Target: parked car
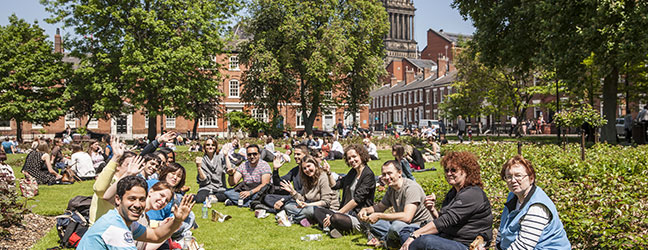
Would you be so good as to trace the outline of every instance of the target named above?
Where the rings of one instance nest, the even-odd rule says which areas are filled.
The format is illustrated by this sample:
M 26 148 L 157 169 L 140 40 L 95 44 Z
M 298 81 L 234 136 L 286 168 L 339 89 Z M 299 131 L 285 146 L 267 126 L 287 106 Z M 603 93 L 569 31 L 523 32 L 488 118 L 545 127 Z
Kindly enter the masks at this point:
M 418 128 L 428 127 L 432 127 L 433 129 L 437 129 L 441 126 L 440 125 L 438 120 L 422 119 L 420 119 L 418 124 Z
M 319 130 L 313 130 L 313 136 L 316 137 L 332 137 L 335 135 L 332 133 L 327 131 Z M 304 135 L 305 131 L 306 130 L 298 130 L 297 132 L 296 130 L 296 135 L 300 137 Z
M 89 135 L 91 140 L 92 139 L 97 140 L 101 140 L 106 134 L 94 132 L 90 130 L 86 129 L 87 131 L 86 135 Z M 67 133 L 66 129 L 65 131 L 64 129 L 63 131 L 55 133 L 55 138 L 63 138 L 63 135 Z M 77 134 L 77 128 L 71 128 L 71 135 Z

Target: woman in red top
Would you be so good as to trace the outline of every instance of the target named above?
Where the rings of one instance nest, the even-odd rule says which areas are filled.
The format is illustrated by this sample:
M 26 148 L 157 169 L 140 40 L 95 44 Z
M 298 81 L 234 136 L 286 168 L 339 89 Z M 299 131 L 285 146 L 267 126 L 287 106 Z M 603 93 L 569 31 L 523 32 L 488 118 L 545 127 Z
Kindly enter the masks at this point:
M 324 137 L 322 146 L 321 147 L 322 154 L 323 158 L 327 158 L 330 152 L 331 147 L 331 143 L 329 138 L 328 137 Z

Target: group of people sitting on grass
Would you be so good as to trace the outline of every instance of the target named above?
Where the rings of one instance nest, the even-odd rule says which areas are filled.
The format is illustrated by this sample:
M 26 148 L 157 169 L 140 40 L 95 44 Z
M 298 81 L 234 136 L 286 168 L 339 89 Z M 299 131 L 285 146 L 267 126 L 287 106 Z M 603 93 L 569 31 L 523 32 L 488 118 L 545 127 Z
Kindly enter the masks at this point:
M 367 235 L 367 245 L 406 249 L 478 249 L 489 248 L 493 239 L 493 216 L 487 195 L 483 190 L 479 165 L 475 156 L 468 152 L 449 152 L 441 160 L 447 183 L 451 186 L 438 211 L 436 196 L 432 194 L 427 195 L 412 174 L 415 164 L 405 158 L 407 145 L 393 145 L 392 152 L 394 159 L 383 162 L 378 178 L 368 166 L 371 157 L 366 145 L 352 144 L 344 148 L 342 157 L 350 170 L 346 173 L 334 173 L 321 151 L 300 143 L 290 149 L 296 165 L 283 176 L 278 171 L 288 161 L 283 154 L 271 154 L 272 166 L 261 155 L 266 148 L 251 143 L 239 148 L 237 139 L 218 148 L 217 140 L 211 138 L 204 141 L 203 148 L 204 156 L 196 158 L 198 190 L 195 195 L 188 194 L 185 187 L 186 173 L 185 168 L 176 162 L 174 151 L 154 150 L 163 142 L 174 136 L 167 133 L 149 144 L 139 155 L 125 150 L 117 140 L 113 139 L 111 145 L 113 156 L 98 177 L 93 187 L 94 192 L 89 221 L 94 224 L 83 237 L 78 249 L 166 249 L 175 247 L 180 238 L 191 235 L 191 229 L 198 227 L 191 209 L 196 202 L 223 202 L 228 205 L 275 213 L 303 226 L 317 226 L 334 238 L 347 234 L 361 233 Z M 531 163 L 520 156 L 515 156 L 502 167 L 501 176 L 510 190 L 495 243 L 497 249 L 570 249 L 570 245 L 554 204 L 541 188 L 535 185 L 535 171 Z M 380 202 L 375 202 L 376 190 L 386 190 Z M 244 160 L 238 165 L 240 155 L 244 155 Z

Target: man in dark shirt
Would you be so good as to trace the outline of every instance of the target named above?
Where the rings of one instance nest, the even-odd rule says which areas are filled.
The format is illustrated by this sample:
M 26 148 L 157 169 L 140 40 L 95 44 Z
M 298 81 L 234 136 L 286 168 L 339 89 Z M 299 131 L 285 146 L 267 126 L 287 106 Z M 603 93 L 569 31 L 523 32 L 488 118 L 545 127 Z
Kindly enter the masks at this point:
M 281 157 L 277 157 L 273 163 L 273 171 L 272 175 L 273 185 L 275 185 L 274 193 L 266 195 L 263 200 L 264 204 L 268 206 L 272 206 L 275 210 L 279 210 L 283 207 L 284 203 L 291 199 L 291 197 L 289 193 L 280 188 L 280 183 L 284 180 L 293 183 L 293 186 L 297 192 L 301 192 L 302 186 L 301 180 L 299 176 L 299 169 L 303 157 L 309 154 L 309 149 L 307 145 L 303 144 L 299 144 L 294 149 L 294 156 L 297 166 L 293 167 L 286 175 L 279 177 L 279 170 L 283 164 Z

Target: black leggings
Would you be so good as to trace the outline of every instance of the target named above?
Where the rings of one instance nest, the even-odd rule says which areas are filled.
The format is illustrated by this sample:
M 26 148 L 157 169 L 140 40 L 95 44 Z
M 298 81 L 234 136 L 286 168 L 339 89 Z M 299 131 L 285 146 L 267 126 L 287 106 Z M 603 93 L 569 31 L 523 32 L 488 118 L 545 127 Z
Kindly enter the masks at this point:
M 325 218 L 329 215 L 331 216 L 330 221 L 331 225 L 329 227 L 332 229 L 336 229 L 343 233 L 350 233 L 353 229 L 353 225 L 351 219 L 348 215 L 334 212 L 330 210 L 318 207 L 314 207 L 314 215 L 315 219 L 319 226 L 323 228 L 323 222 Z
M 195 195 L 194 200 L 197 203 L 203 203 L 210 194 L 213 194 L 209 191 L 211 190 L 199 190 L 197 194 Z M 216 192 L 214 194 L 219 202 L 224 202 L 227 198 L 224 194 L 224 192 Z

